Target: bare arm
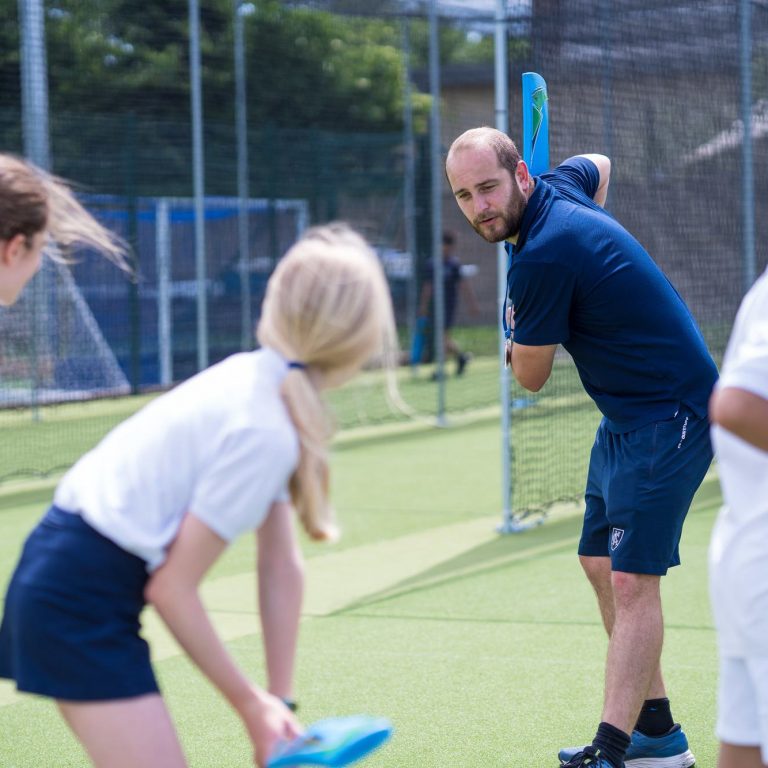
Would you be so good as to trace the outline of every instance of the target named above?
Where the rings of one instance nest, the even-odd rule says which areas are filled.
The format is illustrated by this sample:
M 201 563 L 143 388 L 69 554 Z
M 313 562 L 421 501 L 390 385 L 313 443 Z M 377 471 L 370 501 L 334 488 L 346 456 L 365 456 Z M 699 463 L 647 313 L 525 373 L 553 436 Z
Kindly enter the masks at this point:
M 523 345 L 513 342 L 511 352 L 511 366 L 514 375 L 519 384 L 530 391 L 537 392 L 542 388 L 550 376 L 557 345 L 535 346 Z
M 204 575 L 225 549 L 227 543 L 193 515 L 187 514 L 170 549 L 165 563 L 152 574 L 145 590 L 145 598 L 153 605 L 176 639 L 192 660 L 221 692 L 241 717 L 252 740 L 259 765 L 263 765 L 279 739 L 290 738 L 298 734 L 300 729 L 297 721 L 279 699 L 251 684 L 235 664 L 226 648 L 216 633 L 199 595 L 199 585 Z
M 608 157 L 600 154 L 584 154 L 579 157 L 583 157 L 594 163 L 598 170 L 599 174 L 599 182 L 597 190 L 593 197 L 594 202 L 602 207 L 606 202 L 611 170 L 611 162 Z
M 714 391 L 710 400 L 710 417 L 711 421 L 759 449 L 768 452 L 768 400 L 749 391 L 734 387 L 724 387 Z
M 280 503 L 273 506 L 266 521 L 257 532 L 258 550 L 258 585 L 260 614 L 270 692 L 282 698 L 292 698 L 294 665 L 303 595 L 304 579 L 303 559 L 296 535 L 294 520 L 295 512 L 289 503 Z

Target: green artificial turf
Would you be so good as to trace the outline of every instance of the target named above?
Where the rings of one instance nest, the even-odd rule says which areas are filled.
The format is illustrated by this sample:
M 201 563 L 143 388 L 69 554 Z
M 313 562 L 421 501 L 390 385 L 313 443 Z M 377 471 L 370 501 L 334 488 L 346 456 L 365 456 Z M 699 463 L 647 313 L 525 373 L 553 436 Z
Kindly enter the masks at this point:
M 361 765 L 377 768 L 506 768 L 555 766 L 558 747 L 590 740 L 599 721 L 606 640 L 591 590 L 581 573 L 575 551 L 580 525 L 579 506 L 557 508 L 545 524 L 520 535 L 498 536 L 493 529 L 500 519 L 499 427 L 494 420 L 450 429 L 423 429 L 384 438 L 341 442 L 334 452 L 332 491 L 346 537 L 331 547 L 306 543 L 308 589 L 297 670 L 297 693 L 305 722 L 334 714 L 369 713 L 389 716 L 397 729 L 393 741 Z M 706 549 L 720 494 L 713 474 L 703 484 L 687 522 L 681 549 L 683 564 L 664 580 L 666 631 L 664 667 L 675 717 L 683 723 L 701 768 L 715 765 L 714 723 L 716 668 L 715 638 L 707 603 Z M 192 665 L 168 646 L 150 616 L 147 631 L 157 650 L 156 668 L 191 766 L 226 768 L 250 765 L 250 747 L 237 718 Z M 14 694 L 9 685 L 0 682 L 0 764 L 5 768 L 78 767 L 89 765 L 50 702 Z M 212 615 L 236 658 L 257 681 L 263 678 L 260 643 L 253 608 L 253 538 L 244 536 L 212 570 L 203 590 Z M 0 490 L 0 587 L 4 587 L 24 536 L 42 512 L 51 490 L 44 486 Z

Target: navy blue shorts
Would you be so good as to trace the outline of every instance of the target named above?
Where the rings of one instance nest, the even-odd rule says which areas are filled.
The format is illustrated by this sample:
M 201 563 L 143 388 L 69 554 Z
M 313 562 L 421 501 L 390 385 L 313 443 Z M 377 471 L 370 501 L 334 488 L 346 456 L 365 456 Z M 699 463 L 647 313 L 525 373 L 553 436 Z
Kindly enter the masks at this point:
M 585 497 L 586 513 L 578 551 L 580 555 L 610 557 L 613 570 L 641 574 L 664 575 L 668 568 L 680 564 L 679 545 L 683 524 L 692 500 L 712 461 L 708 419 L 699 417 L 682 406 L 674 418 L 649 424 L 634 431 L 620 434 L 610 432 L 603 421 L 599 427 L 591 454 Z
M 145 604 L 143 593 L 148 577 L 145 561 L 122 549 L 89 526 L 80 516 L 52 507 L 29 535 L 8 588 L 0 632 L 0 677 L 15 680 L 18 690 L 63 700 L 86 701 L 118 699 L 159 692 L 151 665 L 148 645 L 140 636 L 139 616 Z

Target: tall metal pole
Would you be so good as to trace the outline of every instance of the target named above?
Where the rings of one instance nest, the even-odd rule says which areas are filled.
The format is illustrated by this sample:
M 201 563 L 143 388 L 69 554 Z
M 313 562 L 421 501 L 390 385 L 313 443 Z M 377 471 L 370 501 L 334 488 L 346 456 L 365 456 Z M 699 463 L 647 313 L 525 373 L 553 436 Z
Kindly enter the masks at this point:
M 743 168 L 742 175 L 743 219 L 743 270 L 744 292 L 748 291 L 756 280 L 755 213 L 752 127 L 752 42 L 751 19 L 751 0 L 740 0 L 740 8 L 741 97 L 743 132 L 742 155 Z
M 25 155 L 41 168 L 50 169 L 49 115 L 47 69 L 47 61 L 45 43 L 45 18 L 42 0 L 19 0 L 19 12 L 21 27 L 21 65 L 23 138 Z
M 406 295 L 409 338 L 412 344 L 417 325 L 418 299 L 417 291 L 418 261 L 416 246 L 415 219 L 415 147 L 414 143 L 412 97 L 410 58 L 410 20 L 405 17 L 401 19 L 403 80 L 404 86 L 403 140 L 405 156 L 403 189 L 404 211 L 405 248 L 411 259 L 411 274 L 408 282 Z
M 441 146 L 439 44 L 439 21 L 437 13 L 437 0 L 431 0 L 429 12 L 429 65 L 430 91 L 432 100 L 430 120 L 431 187 L 432 217 L 433 300 L 434 310 L 434 343 L 437 366 L 438 400 L 437 405 L 437 424 L 445 424 L 445 365 L 444 342 L 444 298 L 442 240 L 442 192 L 443 164 Z
M 198 370 L 202 370 L 208 366 L 208 335 L 206 253 L 205 234 L 204 179 L 204 160 L 202 126 L 203 122 L 202 101 L 199 14 L 198 0 L 189 0 L 189 39 L 192 129 L 193 139 L 193 171 L 195 226 L 195 253 L 197 296 L 197 362 Z
M 505 533 L 512 528 L 511 432 L 510 405 L 510 377 L 505 361 L 505 349 L 506 341 L 500 319 L 504 309 L 507 286 L 507 266 L 508 258 L 503 242 L 497 244 L 498 315 L 500 374 L 499 378 L 501 410 L 501 467 L 502 489 L 502 524 L 500 530 Z M 505 134 L 509 133 L 509 99 L 506 0 L 496 0 L 494 35 L 495 85 L 495 106 L 496 128 Z
M 253 327 L 251 300 L 251 285 L 248 210 L 249 187 L 248 179 L 247 111 L 244 30 L 243 18 L 252 11 L 253 6 L 244 3 L 240 0 L 233 0 L 234 26 L 235 102 L 237 146 L 238 229 L 238 268 L 241 290 L 241 350 L 247 350 L 253 348 Z
M 24 152 L 26 156 L 43 169 L 49 170 L 51 165 L 50 149 L 47 62 L 45 43 L 45 18 L 42 0 L 19 0 L 19 14 L 21 29 L 21 57 L 22 113 Z M 38 403 L 41 380 L 39 362 L 45 351 L 40 349 L 41 342 L 46 337 L 48 322 L 46 308 L 46 267 L 44 266 L 30 288 L 34 305 L 33 331 L 29 352 L 32 375 L 31 410 L 33 421 L 40 418 Z
M 156 246 L 158 301 L 158 352 L 160 375 L 160 384 L 164 387 L 170 387 L 173 381 L 172 332 L 171 287 L 171 244 L 169 203 L 167 198 L 160 198 L 156 205 Z

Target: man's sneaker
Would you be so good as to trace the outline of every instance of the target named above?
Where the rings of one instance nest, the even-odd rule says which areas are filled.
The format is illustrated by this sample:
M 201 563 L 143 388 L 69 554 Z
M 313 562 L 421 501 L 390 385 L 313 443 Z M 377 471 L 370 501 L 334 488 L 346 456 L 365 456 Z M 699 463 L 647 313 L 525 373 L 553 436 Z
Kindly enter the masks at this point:
M 463 375 L 464 372 L 467 365 L 472 358 L 471 353 L 460 353 L 457 360 L 457 366 L 456 375 L 459 376 Z
M 567 762 L 561 760 L 561 768 L 618 768 L 601 755 L 601 751 L 590 745 L 589 745 L 572 754 Z
M 678 723 L 663 736 L 655 737 L 647 736 L 636 730 L 631 734 L 631 742 L 624 758 L 626 768 L 690 768 L 695 765 L 695 759 L 689 748 L 687 738 Z M 560 750 L 558 757 L 563 765 L 568 765 L 568 761 L 580 752 L 585 747 L 575 747 Z

